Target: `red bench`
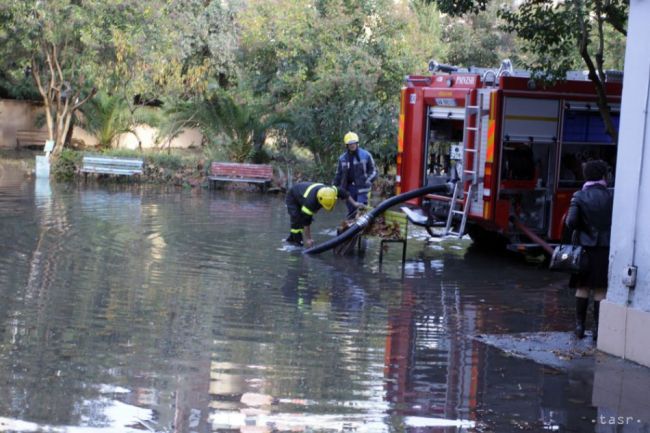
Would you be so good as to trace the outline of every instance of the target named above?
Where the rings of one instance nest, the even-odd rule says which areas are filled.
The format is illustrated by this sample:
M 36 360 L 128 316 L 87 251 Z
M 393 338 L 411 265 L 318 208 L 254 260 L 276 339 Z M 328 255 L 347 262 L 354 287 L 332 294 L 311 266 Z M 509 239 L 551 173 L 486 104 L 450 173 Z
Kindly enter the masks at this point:
M 260 164 L 238 163 L 216 162 L 211 162 L 208 179 L 211 186 L 216 186 L 221 182 L 231 182 L 252 183 L 257 184 L 261 187 L 262 191 L 266 191 L 270 185 L 273 177 L 273 167 L 270 165 Z

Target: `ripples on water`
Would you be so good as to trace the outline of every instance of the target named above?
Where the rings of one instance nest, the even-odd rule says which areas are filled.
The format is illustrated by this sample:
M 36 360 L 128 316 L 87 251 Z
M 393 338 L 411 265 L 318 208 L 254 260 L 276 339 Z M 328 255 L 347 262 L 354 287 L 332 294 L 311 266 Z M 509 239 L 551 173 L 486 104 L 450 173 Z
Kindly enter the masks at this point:
M 296 431 L 463 431 L 476 421 L 488 381 L 487 350 L 466 336 L 478 333 L 546 327 L 543 310 L 529 318 L 508 301 L 515 289 L 541 299 L 552 278 L 540 272 L 535 283 L 520 284 L 522 273 L 538 272 L 526 266 L 467 256 L 465 241 L 429 244 L 415 240 L 409 244 L 409 260 L 402 275 L 397 249 L 389 253 L 380 269 L 373 241 L 364 257 L 307 257 L 281 249 L 289 225 L 282 197 L 247 193 L 171 190 L 132 186 L 60 185 L 29 181 L 18 176 L 0 186 L 0 314 L 0 425 L 14 431 L 34 431 L 37 426 L 68 426 L 71 431 L 247 431 L 245 425 Z M 332 215 L 318 214 L 315 232 L 333 227 L 344 211 Z M 489 312 L 498 303 L 510 305 L 499 318 Z M 558 300 L 547 299 L 551 309 Z

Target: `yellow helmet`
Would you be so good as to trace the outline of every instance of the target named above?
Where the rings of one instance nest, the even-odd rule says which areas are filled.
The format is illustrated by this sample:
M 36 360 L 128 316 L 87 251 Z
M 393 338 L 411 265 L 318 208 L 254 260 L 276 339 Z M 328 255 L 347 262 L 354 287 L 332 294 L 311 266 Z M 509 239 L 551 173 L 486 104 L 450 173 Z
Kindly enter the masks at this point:
M 317 198 L 322 207 L 328 211 L 331 211 L 335 205 L 337 198 L 337 193 L 335 188 L 329 187 L 323 187 L 318 190 L 317 194 Z
M 347 145 L 353 143 L 357 143 L 359 142 L 359 138 L 357 134 L 353 132 L 349 132 L 345 134 L 344 139 L 344 143 Z

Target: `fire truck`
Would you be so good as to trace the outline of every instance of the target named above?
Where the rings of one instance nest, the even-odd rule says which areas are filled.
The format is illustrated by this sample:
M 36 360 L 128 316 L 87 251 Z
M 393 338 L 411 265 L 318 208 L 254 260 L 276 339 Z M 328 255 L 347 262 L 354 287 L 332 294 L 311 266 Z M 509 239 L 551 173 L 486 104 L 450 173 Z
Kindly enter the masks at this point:
M 514 70 L 505 60 L 500 69 L 462 69 L 430 62 L 430 75 L 407 76 L 401 94 L 398 141 L 396 187 L 397 195 L 428 185 L 449 183 L 449 194 L 432 194 L 410 201 L 405 211 L 411 222 L 426 227 L 431 235 L 443 234 L 461 236 L 468 234 L 476 244 L 491 247 L 506 247 L 519 251 L 540 248 L 561 240 L 565 215 L 572 195 L 583 184 L 582 163 L 592 159 L 602 159 L 610 165 L 613 179 L 617 146 L 607 132 L 596 102 L 595 86 L 581 73 L 574 73 L 565 80 L 548 86 L 524 72 Z M 605 85 L 610 116 L 616 129 L 619 121 L 622 74 L 610 71 Z

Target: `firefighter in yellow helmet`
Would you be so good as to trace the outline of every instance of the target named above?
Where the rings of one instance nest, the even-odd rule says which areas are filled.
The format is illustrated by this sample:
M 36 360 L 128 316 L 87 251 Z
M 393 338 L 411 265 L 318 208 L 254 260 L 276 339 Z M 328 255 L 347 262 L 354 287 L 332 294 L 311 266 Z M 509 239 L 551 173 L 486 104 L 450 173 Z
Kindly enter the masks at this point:
M 362 205 L 353 200 L 346 190 L 332 186 L 328 186 L 321 183 L 305 182 L 301 182 L 293 186 L 288 192 L 286 196 L 286 202 L 287 210 L 290 216 L 291 229 L 290 234 L 286 241 L 295 245 L 303 245 L 303 234 L 304 236 L 304 245 L 309 248 L 313 245 L 310 228 L 314 214 L 323 208 L 330 212 L 334 207 L 338 198 L 346 199 L 351 206 L 358 207 Z
M 372 186 L 372 182 L 377 178 L 377 170 L 372 155 L 367 151 L 359 147 L 359 136 L 353 132 L 349 132 L 344 135 L 343 140 L 347 150 L 339 157 L 333 185 L 346 190 L 354 200 L 359 202 L 365 205 L 368 204 L 368 197 Z M 348 205 L 348 217 L 354 216 L 356 212 L 356 208 Z

